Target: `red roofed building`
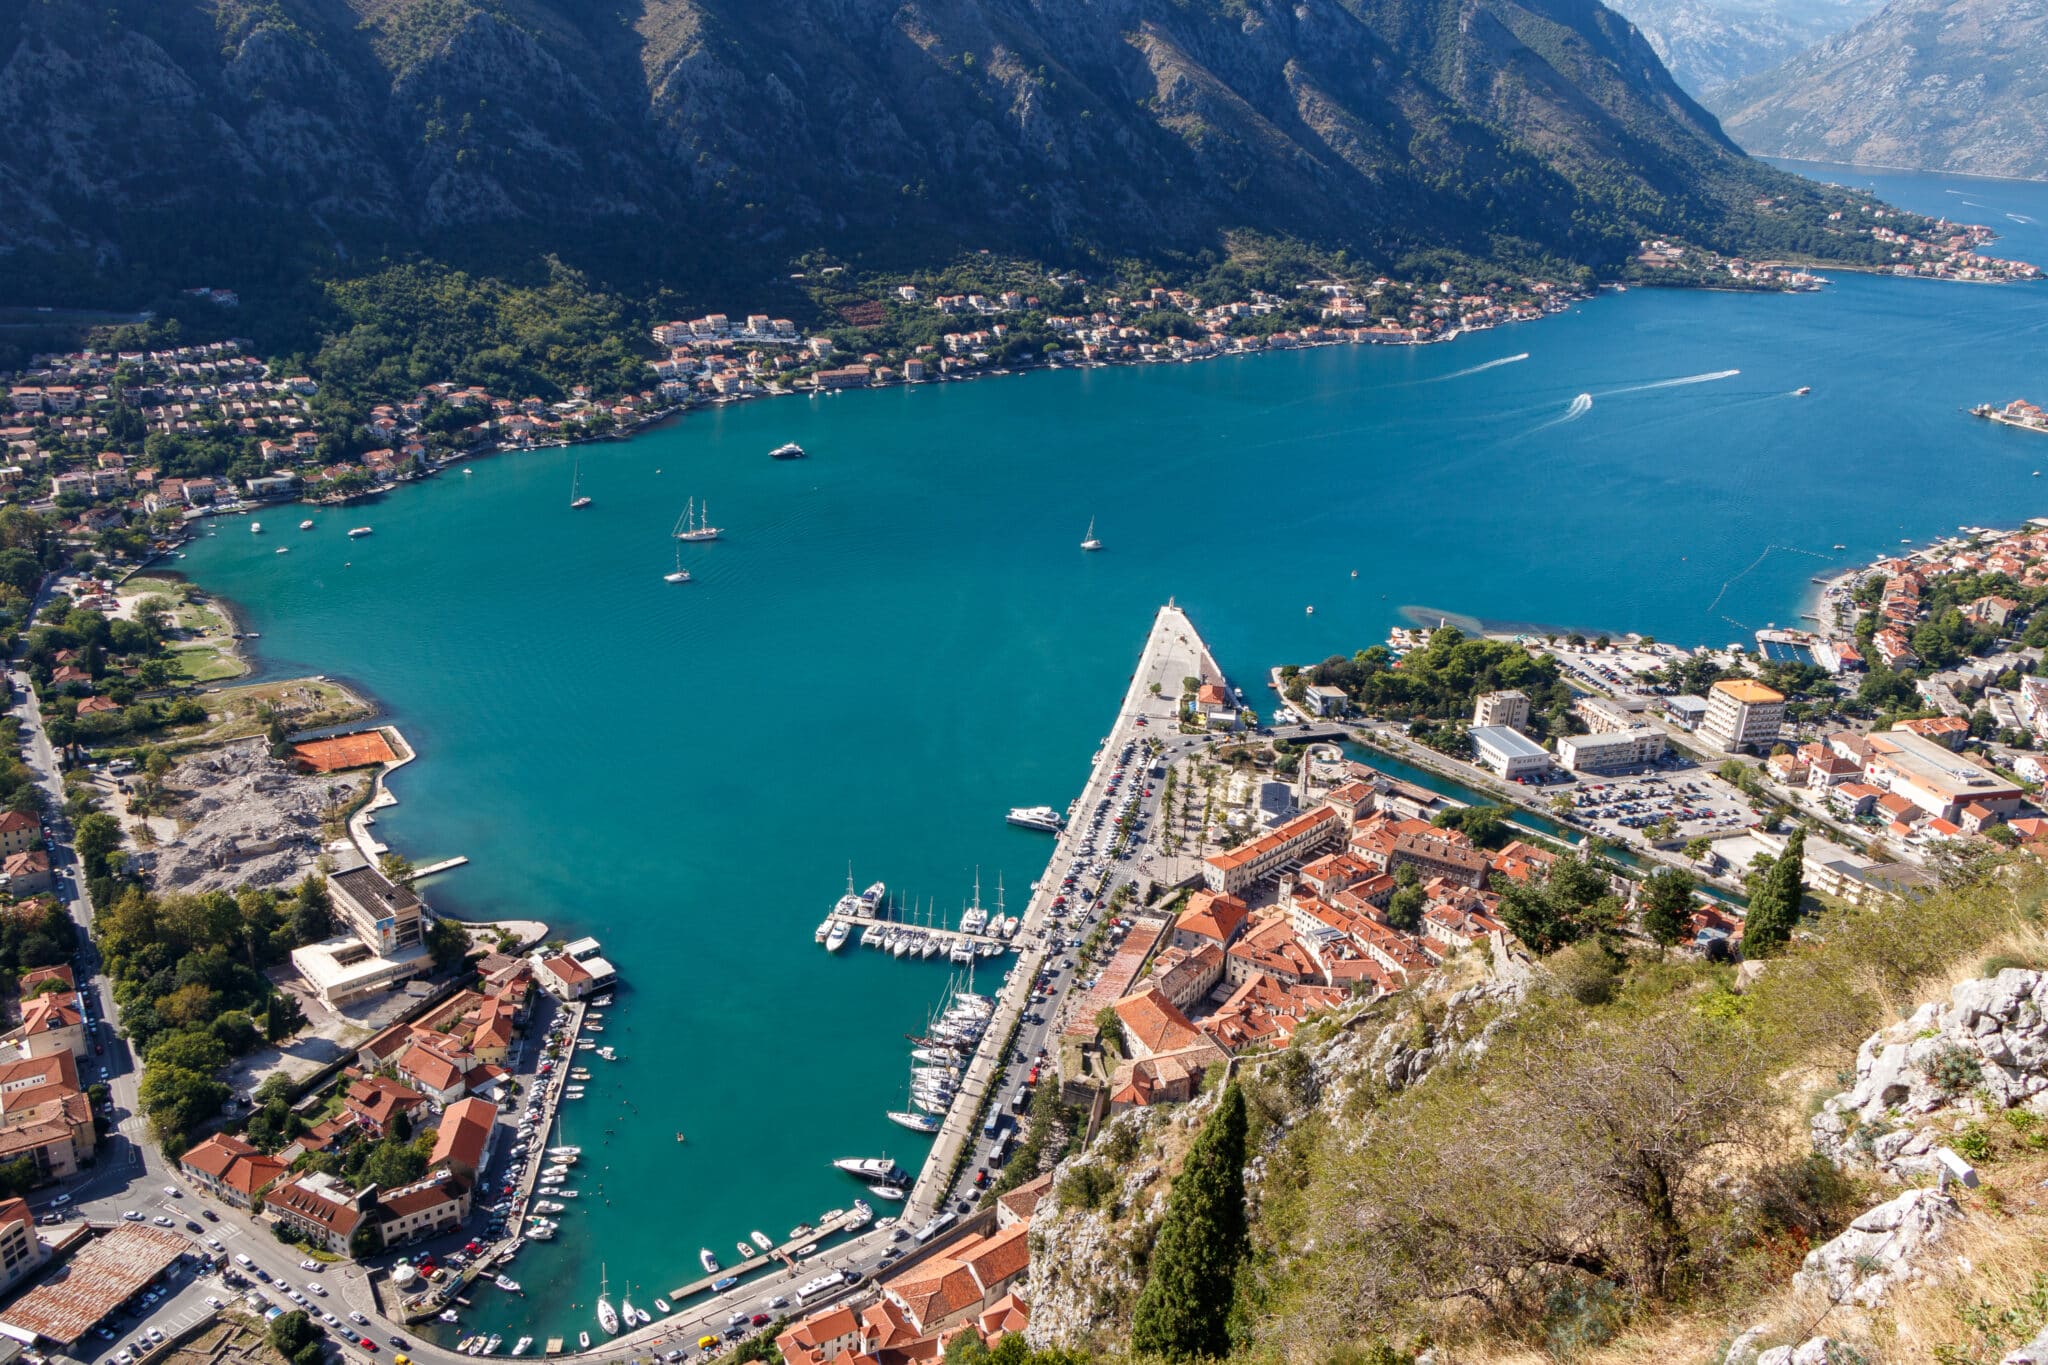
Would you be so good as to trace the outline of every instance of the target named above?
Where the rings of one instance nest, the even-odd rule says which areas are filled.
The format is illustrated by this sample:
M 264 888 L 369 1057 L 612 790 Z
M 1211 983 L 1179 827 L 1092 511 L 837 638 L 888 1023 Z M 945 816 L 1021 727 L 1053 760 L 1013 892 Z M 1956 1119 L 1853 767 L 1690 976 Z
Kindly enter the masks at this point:
M 1322 984 L 1324 979 L 1320 964 L 1298 940 L 1285 912 L 1278 912 L 1254 921 L 1253 926 L 1226 954 L 1225 979 L 1233 986 L 1241 985 L 1252 973 L 1261 972 L 1291 984 Z
M 441 1116 L 429 1162 L 430 1168 L 443 1167 L 456 1171 L 472 1180 L 487 1162 L 497 1116 L 496 1107 L 486 1100 L 472 1096 L 449 1105 Z
M 286 1165 L 233 1135 L 214 1134 L 187 1150 L 179 1159 L 180 1170 L 184 1177 L 206 1192 L 238 1208 L 249 1208 L 256 1197 L 287 1173 Z
M 863 1337 L 861 1320 L 848 1305 L 841 1304 L 807 1317 L 784 1331 L 775 1341 L 788 1365 L 824 1365 L 849 1353 L 861 1356 Z
M 1182 1011 L 1153 982 L 1121 999 L 1112 1007 L 1121 1023 L 1127 1052 L 1136 1061 L 1157 1053 L 1174 1051 L 1200 1041 L 1202 1035 Z
M 416 1039 L 399 1057 L 395 1065 L 400 1076 L 437 1102 L 445 1105 L 462 1096 L 466 1090 L 466 1076 L 475 1063 L 466 1053 L 447 1051 Z
M 8 855 L 39 847 L 42 841 L 40 826 L 35 818 L 20 812 L 11 810 L 0 814 L 0 855 Z
M 39 848 L 7 855 L 0 862 L 0 878 L 4 878 L 4 888 L 15 896 L 30 895 L 50 890 L 52 885 L 51 863 L 47 852 Z
M 1212 891 L 1235 896 L 1292 861 L 1309 859 L 1340 843 L 1349 825 L 1342 813 L 1325 805 L 1293 818 L 1267 834 L 1231 850 L 1204 858 L 1203 871 L 1205 884 Z
M 401 1111 L 413 1117 L 427 1101 L 425 1096 L 412 1088 L 387 1078 L 350 1070 L 346 1074 L 352 1079 L 343 1096 L 344 1109 L 354 1116 L 358 1125 L 377 1139 L 384 1137 L 394 1116 Z
M 1193 949 L 1209 943 L 1221 950 L 1229 948 L 1242 931 L 1249 914 L 1246 904 L 1236 897 L 1198 889 L 1190 895 L 1186 907 L 1175 920 L 1171 941 L 1174 946 Z
M 544 989 L 564 1000 L 580 1000 L 595 988 L 595 978 L 575 958 L 562 954 L 542 959 L 537 965 L 538 980 Z
M 1520 840 L 1515 840 L 1498 850 L 1488 862 L 1493 875 L 1514 881 L 1525 882 L 1546 877 L 1557 855 Z
M 365 1217 L 361 1196 L 325 1173 L 305 1176 L 273 1187 L 265 1200 L 265 1211 L 305 1241 L 340 1256 L 349 1256 L 352 1236 Z

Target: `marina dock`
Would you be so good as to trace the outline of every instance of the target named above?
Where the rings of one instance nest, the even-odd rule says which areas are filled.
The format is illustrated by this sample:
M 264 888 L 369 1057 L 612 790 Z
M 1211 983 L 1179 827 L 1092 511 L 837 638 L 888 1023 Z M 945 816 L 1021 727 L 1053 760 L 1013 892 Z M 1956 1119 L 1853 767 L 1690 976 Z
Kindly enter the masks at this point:
M 859 1226 L 861 1221 L 857 1213 L 845 1211 L 838 1217 L 822 1223 L 802 1238 L 783 1243 L 771 1249 L 671 1290 L 667 1296 L 679 1314 L 686 1312 L 685 1301 L 699 1294 L 708 1292 L 717 1281 L 726 1277 L 743 1277 L 761 1270 L 773 1268 L 778 1262 L 793 1276 L 805 1269 L 794 1253 L 799 1248 Z M 666 1320 L 657 1316 L 652 1325 L 658 1327 Z
M 946 1202 L 960 1156 L 973 1141 L 993 1076 L 1002 1068 L 1014 1028 L 1029 999 L 1031 988 L 1045 958 L 1044 939 L 1053 900 L 1060 894 L 1061 869 L 1071 864 L 1080 834 L 1072 827 L 1059 833 L 1045 873 L 1038 879 L 1013 942 L 1021 957 L 996 1002 L 994 1013 L 969 1065 L 900 1217 L 904 1225 L 915 1228 L 939 1212 Z M 1076 809 L 1084 812 L 1105 797 L 1122 748 L 1143 733 L 1138 720 L 1169 729 L 1176 724 L 1183 679 L 1190 676 L 1219 680 L 1224 676 L 1186 614 L 1170 601 L 1157 615 L 1117 715 L 1101 747 Z

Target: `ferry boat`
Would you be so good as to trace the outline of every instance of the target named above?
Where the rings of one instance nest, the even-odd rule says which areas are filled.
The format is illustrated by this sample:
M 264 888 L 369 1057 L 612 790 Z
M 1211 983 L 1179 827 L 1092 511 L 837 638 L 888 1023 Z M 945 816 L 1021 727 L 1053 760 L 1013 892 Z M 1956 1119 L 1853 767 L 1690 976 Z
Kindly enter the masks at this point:
M 352 528 L 346 533 L 349 538 L 361 538 L 369 536 L 373 534 L 373 528 L 369 526 L 359 526 L 361 527 Z
M 843 947 L 850 933 L 850 927 L 845 921 L 835 920 L 825 942 L 828 952 L 836 953 Z
M 805 450 L 795 442 L 788 442 L 770 451 L 769 455 L 771 459 L 781 460 L 800 459 L 806 456 Z
M 716 1274 L 720 1268 L 720 1264 L 715 1256 L 709 1248 L 700 1248 L 699 1260 L 707 1274 Z
M 600 1325 L 607 1334 L 616 1335 L 620 1330 L 620 1319 L 608 1296 L 608 1281 L 601 1266 L 601 1292 L 596 1304 L 596 1313 Z
M 685 513 L 679 519 L 672 533 L 676 540 L 684 542 L 704 542 L 716 540 L 722 535 L 722 529 L 708 523 L 708 504 L 704 515 L 701 519 L 697 517 L 694 497 L 686 507 Z
M 1006 817 L 1007 823 L 1024 828 L 1047 832 L 1057 833 L 1064 827 L 1064 818 L 1050 806 L 1029 807 L 1011 808 Z

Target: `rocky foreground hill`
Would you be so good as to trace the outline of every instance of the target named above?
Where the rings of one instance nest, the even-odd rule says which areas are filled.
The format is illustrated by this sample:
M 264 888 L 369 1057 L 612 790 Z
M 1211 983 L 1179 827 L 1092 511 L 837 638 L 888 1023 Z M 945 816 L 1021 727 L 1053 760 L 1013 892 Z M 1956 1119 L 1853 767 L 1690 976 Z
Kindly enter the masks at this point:
M 1783 64 L 1719 89 L 1709 98 L 1728 132 L 1753 153 L 1875 166 L 2037 179 L 2048 178 L 2048 3 L 2038 0 L 1894 0 L 1871 18 Z
M 1806 192 L 1740 154 L 1629 23 L 1591 0 L 818 0 L 786 6 L 739 0 L 169 0 L 121 6 L 84 0 L 0 0 L 0 253 L 153 277 L 234 265 L 245 273 L 310 239 L 342 261 L 411 248 L 463 255 L 602 252 L 654 274 L 671 262 L 702 267 L 730 251 L 792 252 L 816 244 L 905 258 L 961 246 L 1006 247 L 1051 259 L 1081 247 L 1155 257 L 1215 250 L 1238 229 L 1304 239 L 1383 261 L 1442 247 L 1474 256 L 1609 265 L 1652 232 L 1745 246 L 1743 224 L 1760 192 Z

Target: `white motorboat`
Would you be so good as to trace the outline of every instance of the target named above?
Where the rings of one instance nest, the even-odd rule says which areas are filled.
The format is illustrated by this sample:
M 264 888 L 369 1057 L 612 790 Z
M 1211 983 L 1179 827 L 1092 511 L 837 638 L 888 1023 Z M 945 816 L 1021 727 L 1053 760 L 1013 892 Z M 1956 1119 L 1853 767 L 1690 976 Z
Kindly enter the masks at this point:
M 1064 819 L 1057 811 L 1048 806 L 1012 808 L 1006 816 L 1006 822 L 1012 825 L 1040 831 L 1057 833 L 1064 827 Z
M 521 1287 L 518 1282 L 503 1274 L 499 1274 L 494 1277 L 493 1282 L 496 1287 L 507 1292 L 516 1293 L 521 1292 Z
M 458 1315 L 453 1308 L 444 1310 L 437 1316 L 439 1321 L 446 1323 L 453 1324 L 458 1321 Z
M 361 538 L 369 536 L 373 534 L 373 528 L 369 526 L 359 526 L 361 527 L 352 528 L 346 533 L 349 538 Z
M 262 525 L 259 520 L 250 522 L 250 530 L 252 534 L 261 534 L 263 529 Z
M 582 1149 L 578 1146 L 559 1146 L 547 1148 L 546 1155 L 559 1159 L 580 1156 Z
M 310 519 L 304 519 L 299 525 L 300 531 L 309 531 L 314 529 L 315 523 Z
M 701 1248 L 699 1254 L 700 1262 L 707 1273 L 716 1274 L 720 1268 L 718 1260 L 709 1248 Z
M 829 915 L 825 920 L 821 921 L 814 934 L 814 942 L 825 943 L 833 929 L 835 922 Z
M 278 546 L 274 552 L 276 554 L 286 554 L 290 553 L 290 546 Z
M 673 1311 L 672 1306 L 666 1298 L 656 1297 L 654 1303 L 657 1312 L 665 1317 Z
M 748 1241 L 738 1241 L 735 1245 L 742 1264 L 754 1256 L 757 1252 Z
M 832 1163 L 835 1168 L 862 1179 L 887 1179 L 899 1173 L 898 1163 L 893 1158 L 884 1157 L 880 1158 L 849 1158 L 837 1159 Z
M 503 1338 L 501 1334 L 492 1333 L 487 1340 L 479 1354 L 494 1354 L 502 1344 Z
M 591 1344 L 591 1339 L 588 1331 L 581 1331 L 578 1335 L 579 1350 L 588 1350 Z
M 858 898 L 863 908 L 863 915 L 870 918 L 876 915 L 886 897 L 886 887 L 884 882 L 877 881 L 861 892 Z
M 784 460 L 805 458 L 806 454 L 805 450 L 795 442 L 788 442 L 770 451 L 769 455 L 771 459 Z
M 774 1245 L 771 1240 L 763 1231 L 755 1230 L 750 1233 L 750 1237 L 755 1246 L 764 1252 L 771 1251 Z
M 533 1344 L 533 1336 L 521 1336 L 510 1353 L 514 1356 L 523 1355 Z
M 602 1058 L 608 1061 L 612 1061 L 617 1059 L 617 1055 L 615 1049 L 610 1046 L 602 1046 L 597 1049 L 597 1055 Z
M 825 941 L 828 952 L 836 953 L 844 946 L 850 933 L 850 926 L 844 921 L 835 921 Z

